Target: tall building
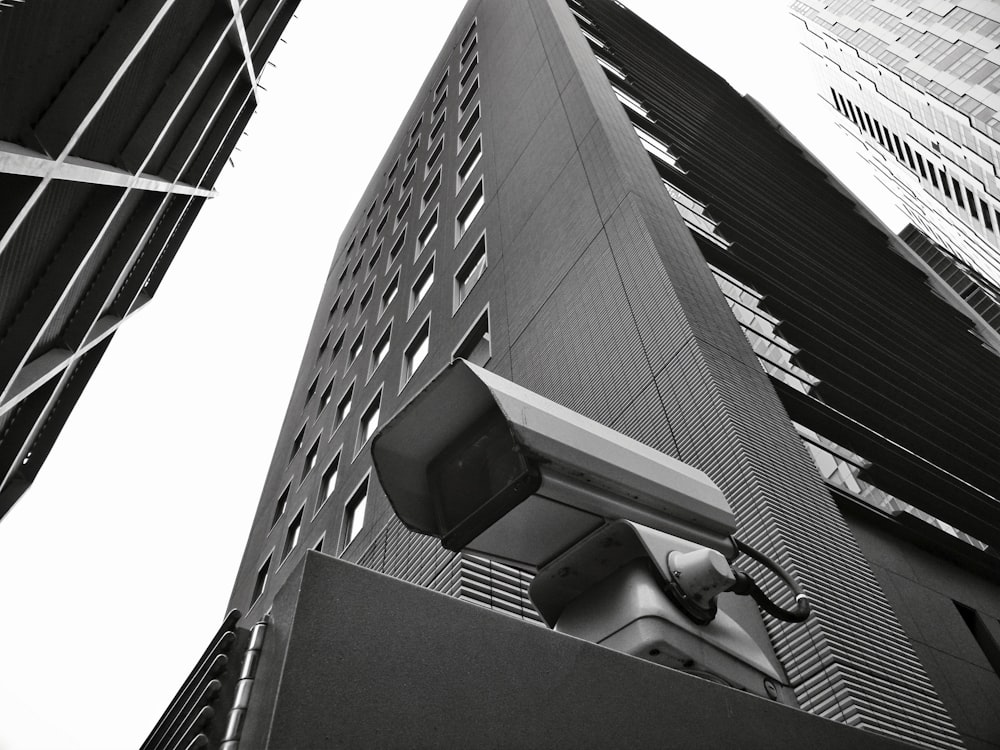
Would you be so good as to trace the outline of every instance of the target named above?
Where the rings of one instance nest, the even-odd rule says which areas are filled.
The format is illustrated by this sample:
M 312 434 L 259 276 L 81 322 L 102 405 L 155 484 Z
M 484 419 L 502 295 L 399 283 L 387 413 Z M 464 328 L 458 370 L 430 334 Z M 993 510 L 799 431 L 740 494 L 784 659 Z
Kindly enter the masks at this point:
M 1000 330 L 1000 95 L 1000 6 L 974 0 L 883 3 L 836 0 L 795 0 L 791 12 L 804 22 L 804 44 L 822 81 L 820 95 L 836 110 L 841 127 L 858 140 L 859 149 L 881 182 L 893 192 L 902 211 L 921 232 L 952 257 L 946 277 L 991 330 L 991 345 L 997 346 L 996 331 Z
M 323 626 L 283 609 L 302 592 L 315 550 L 530 621 L 537 619 L 525 594 L 528 575 L 469 554 L 444 552 L 434 539 L 413 535 L 395 518 L 371 469 L 370 438 L 382 423 L 458 355 L 705 471 L 726 493 L 745 537 L 791 569 L 815 604 L 815 614 L 801 626 L 764 618 L 767 635 L 802 709 L 827 719 L 928 747 L 999 747 L 997 657 L 1000 602 L 994 546 L 1000 538 L 1000 414 L 997 390 L 1000 358 L 983 346 L 966 306 L 935 293 L 916 253 L 877 223 L 767 112 L 613 0 L 472 0 L 460 17 L 340 238 L 233 591 L 231 605 L 244 613 L 232 633 L 277 615 L 261 651 L 246 663 L 267 672 L 268 700 L 257 689 L 234 708 L 231 737 L 247 726 L 249 747 L 291 746 L 290 733 L 314 732 L 315 741 L 360 723 L 391 731 L 395 707 L 381 696 L 393 681 L 352 685 L 353 703 L 333 711 L 281 710 L 274 695 L 323 696 L 352 653 L 350 631 L 292 658 L 284 648 L 302 633 L 323 634 Z M 368 622 L 354 633 L 374 672 L 384 668 L 371 631 L 407 616 L 417 597 L 396 585 L 399 613 L 384 598 L 356 610 L 361 585 L 342 595 L 324 591 L 325 622 Z M 517 621 L 507 631 L 511 650 L 539 630 Z M 472 725 L 470 690 L 448 709 Z M 385 642 L 391 660 L 416 656 Z M 187 694 L 209 678 L 196 669 Z M 445 666 L 425 678 L 439 686 Z M 403 681 L 414 702 L 422 690 Z
M 238 4 L 207 0 L 101 0 L 84 4 L 34 0 L 4 5 L 0 14 L 0 239 L 0 516 L 6 513 L 34 479 L 82 391 L 122 322 L 151 299 L 258 104 L 258 77 L 297 5 L 297 0 L 252 0 Z

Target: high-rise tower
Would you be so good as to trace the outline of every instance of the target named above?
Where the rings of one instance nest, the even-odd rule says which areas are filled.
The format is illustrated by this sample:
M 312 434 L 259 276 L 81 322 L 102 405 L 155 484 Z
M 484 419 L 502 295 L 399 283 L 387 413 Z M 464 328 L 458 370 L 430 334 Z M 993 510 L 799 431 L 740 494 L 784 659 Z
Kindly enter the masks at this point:
M 993 545 L 1000 539 L 997 383 L 1000 358 L 982 345 L 966 309 L 934 294 L 914 252 L 874 221 L 767 113 L 622 6 L 610 0 L 477 0 L 464 10 L 339 241 L 232 596 L 246 629 L 301 589 L 300 562 L 313 549 L 529 620 L 536 619 L 524 594 L 526 575 L 408 533 L 394 516 L 371 470 L 370 436 L 455 355 L 465 358 L 703 470 L 725 491 L 745 536 L 791 569 L 816 604 L 815 616 L 799 627 L 765 619 L 771 643 L 804 710 L 857 727 L 937 748 L 989 742 L 997 730 L 986 710 L 970 710 L 969 684 L 982 696 L 997 696 L 989 643 L 1000 613 Z M 251 662 L 269 671 L 268 688 L 281 693 L 339 663 L 319 652 L 279 679 L 291 634 L 282 618 Z M 260 708 L 255 732 L 273 715 Z M 254 711 L 253 697 L 237 711 Z
M 952 258 L 943 276 L 994 331 L 1000 330 L 1000 56 L 1000 8 L 994 3 L 965 0 L 942 2 L 875 3 L 834 0 L 795 0 L 791 12 L 805 23 L 803 38 L 822 83 L 820 94 L 836 111 L 842 128 L 858 140 L 859 149 L 881 182 L 891 190 L 909 220 Z M 923 258 L 932 269 L 937 266 L 933 252 Z

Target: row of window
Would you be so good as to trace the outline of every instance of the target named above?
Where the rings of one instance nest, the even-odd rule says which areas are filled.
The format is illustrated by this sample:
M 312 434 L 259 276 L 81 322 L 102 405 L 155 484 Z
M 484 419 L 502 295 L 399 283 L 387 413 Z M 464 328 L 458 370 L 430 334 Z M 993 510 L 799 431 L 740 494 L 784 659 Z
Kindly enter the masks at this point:
M 981 222 L 988 231 L 995 232 L 1000 225 L 1000 210 L 990 206 L 987 202 L 946 172 L 944 162 L 939 166 L 929 158 L 922 155 L 915 145 L 911 148 L 909 142 L 892 132 L 873 117 L 831 87 L 835 109 L 873 138 L 903 165 L 908 165 L 911 171 L 928 181 L 947 198 L 959 207 L 967 211 L 972 218 Z
M 383 234 L 388 226 L 398 171 L 406 170 L 399 191 L 401 203 L 393 215 L 392 231 L 399 233 L 388 252 L 387 271 L 405 246 L 408 212 L 414 199 L 412 182 L 423 120 L 422 116 L 412 130 L 406 160 L 398 159 L 386 175 L 386 187 L 381 196 L 382 217 L 374 223 L 379 200 L 374 200 L 367 211 L 365 231 L 353 237 L 344 253 L 348 258 L 338 282 L 357 277 L 365 262 L 365 247 L 374 247 L 367 261 L 366 278 L 376 271 L 384 245 Z M 466 151 L 456 171 L 456 194 L 469 182 L 483 155 L 482 138 L 477 136 L 481 115 L 475 21 L 463 41 L 460 67 L 457 141 L 459 153 Z M 445 141 L 443 133 L 447 113 L 443 105 L 449 88 L 447 70 L 435 87 L 427 146 L 430 152 L 424 168 L 425 186 L 420 196 L 419 211 L 423 221 L 416 237 L 414 259 L 418 261 L 439 234 L 440 206 L 436 201 L 443 182 L 441 159 Z M 453 278 L 453 313 L 458 310 L 487 266 L 487 245 L 484 231 L 459 266 Z M 430 350 L 431 316 L 429 312 L 402 352 L 400 391 L 423 363 Z M 338 554 L 346 548 L 362 529 L 369 482 L 367 476 L 345 503 Z M 488 305 L 454 353 L 484 365 L 490 355 Z M 485 205 L 485 188 L 481 177 L 464 199 L 454 221 L 454 240 L 456 244 L 464 237 Z M 381 386 L 359 417 L 354 454 L 355 459 L 378 428 L 382 403 Z M 435 256 L 431 253 L 410 288 L 407 320 L 417 309 L 434 284 Z M 321 475 L 313 517 L 320 511 L 335 490 L 343 451 L 339 449 Z M 390 318 L 372 344 L 367 376 L 370 380 L 391 351 L 393 322 Z M 279 564 L 298 546 L 304 525 L 305 501 L 285 528 Z M 353 411 L 355 387 L 353 381 L 338 402 L 332 420 L 334 434 Z M 399 294 L 401 269 L 397 269 L 380 296 L 378 321 Z M 319 462 L 322 433 L 305 452 L 299 483 L 300 487 Z M 366 343 L 366 323 L 353 338 L 348 350 L 344 373 L 360 358 Z M 274 551 L 259 570 L 252 598 L 255 602 L 265 588 Z M 293 485 L 289 482 L 276 503 L 272 529 L 285 514 Z M 339 295 L 327 319 L 332 323 L 339 309 L 342 317 L 351 310 L 359 287 L 353 288 L 341 309 Z M 375 278 L 360 296 L 356 320 L 360 320 L 375 295 Z M 333 400 L 335 374 L 318 397 L 320 414 Z M 292 461 L 303 450 L 308 422 L 301 427 L 292 443 L 290 454 Z M 331 365 L 344 347 L 349 327 L 345 327 L 332 345 Z M 319 373 L 306 390 L 306 404 L 311 408 L 321 385 Z M 318 349 L 320 362 L 331 348 L 332 330 L 327 332 Z M 361 251 L 356 261 L 350 257 L 356 249 Z

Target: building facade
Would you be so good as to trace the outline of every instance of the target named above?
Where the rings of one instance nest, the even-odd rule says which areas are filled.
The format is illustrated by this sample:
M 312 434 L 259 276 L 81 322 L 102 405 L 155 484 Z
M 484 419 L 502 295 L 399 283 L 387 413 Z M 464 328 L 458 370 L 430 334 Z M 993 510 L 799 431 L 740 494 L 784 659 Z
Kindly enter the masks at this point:
M 118 327 L 152 297 L 258 104 L 258 81 L 265 63 L 298 4 L 297 0 L 251 0 L 239 4 L 205 0 L 116 0 L 82 3 L 34 0 L 5 6 L 0 13 L 0 339 L 0 517 L 30 485 Z
M 764 619 L 771 644 L 804 711 L 928 747 L 1000 747 L 1000 729 L 991 706 L 1000 698 L 995 652 L 1000 613 L 995 546 L 1000 539 L 999 357 L 984 345 L 966 305 L 935 293 L 917 254 L 877 222 L 761 108 L 618 3 L 607 0 L 472 0 L 464 10 L 335 248 L 334 259 L 230 600 L 246 627 L 264 618 L 308 550 L 316 550 L 528 620 L 538 620 L 525 595 L 528 575 L 465 553 L 446 553 L 435 540 L 408 533 L 394 516 L 371 470 L 370 438 L 379 426 L 457 355 L 704 470 L 726 493 L 740 524 L 740 535 L 777 559 L 801 581 L 816 610 L 803 626 Z
M 1000 320 L 991 312 L 1000 302 L 1000 56 L 1000 9 L 995 3 L 978 1 L 877 3 L 836 0 L 795 0 L 791 12 L 804 23 L 803 41 L 822 83 L 820 95 L 836 110 L 841 127 L 857 140 L 859 150 L 880 180 L 896 197 L 900 209 L 921 232 L 955 258 L 952 264 L 962 270 L 961 294 L 995 332 L 1000 326 Z

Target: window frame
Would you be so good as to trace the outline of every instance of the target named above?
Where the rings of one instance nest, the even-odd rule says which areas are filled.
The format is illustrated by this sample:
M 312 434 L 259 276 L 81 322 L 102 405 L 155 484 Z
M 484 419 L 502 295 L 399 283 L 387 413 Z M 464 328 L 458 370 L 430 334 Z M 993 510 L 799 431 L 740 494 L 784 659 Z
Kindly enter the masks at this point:
M 480 366 L 485 366 L 492 358 L 492 329 L 490 315 L 490 306 L 488 302 L 477 316 L 475 316 L 472 323 L 466 330 L 462 336 L 459 343 L 452 352 L 451 357 L 452 360 L 459 356 L 460 351 L 468 345 L 470 336 L 485 317 L 486 323 L 486 341 L 489 353 L 486 359 L 481 363 L 472 362 Z M 467 361 L 471 361 L 464 357 L 463 357 Z
M 317 516 L 326 503 L 335 492 L 340 474 L 340 462 L 343 448 L 339 448 L 332 459 L 328 462 L 321 475 L 317 493 L 317 501 L 315 509 L 313 513 L 313 520 Z M 331 483 L 328 479 L 331 469 L 333 470 L 333 478 Z
M 488 243 L 485 229 L 484 229 L 460 262 L 454 276 L 453 315 L 457 313 L 459 309 L 468 298 L 478 282 L 486 272 L 489 266 L 488 251 Z M 482 248 L 482 267 L 475 280 L 470 283 L 460 281 L 459 276 L 470 262 L 481 246 Z M 477 261 L 471 268 L 466 278 L 471 278 L 472 272 L 481 262 Z M 463 297 L 461 293 L 463 288 L 467 290 Z
M 360 454 L 378 429 L 381 418 L 382 396 L 383 390 L 381 386 L 369 402 L 359 417 L 358 427 L 354 457 L 355 459 Z M 374 425 L 370 422 L 374 418 Z
M 390 320 L 376 341 L 372 348 L 371 355 L 369 359 L 369 364 L 368 381 L 374 375 L 378 368 L 386 359 L 391 348 L 391 340 L 392 320 Z M 385 347 L 381 358 L 376 363 L 376 354 L 384 341 Z
M 476 168 L 479 164 L 483 156 L 482 137 L 481 133 L 469 149 L 468 153 L 462 163 L 456 171 L 456 196 L 472 176 Z M 465 173 L 463 177 L 463 170 Z
M 365 526 L 365 516 L 367 509 L 367 502 L 370 491 L 370 470 L 353 489 L 343 507 L 340 537 L 340 554 L 346 551 L 352 542 L 358 537 Z M 352 535 L 351 530 L 359 506 L 361 509 L 360 524 Z
M 475 220 L 482 212 L 485 207 L 485 184 L 484 177 L 480 176 L 477 184 L 470 190 L 469 194 L 465 199 L 455 217 L 455 230 L 454 241 L 456 245 L 459 243 L 472 226 Z
M 403 351 L 401 367 L 401 380 L 399 390 L 400 394 L 430 355 L 430 334 L 431 314 L 429 313 L 416 329 Z M 425 341 L 427 349 L 416 365 L 411 368 L 410 364 L 413 360 L 414 354 L 420 349 Z M 417 341 L 423 333 L 424 338 L 418 345 Z
M 408 311 L 407 318 L 408 320 L 428 296 L 435 280 L 435 254 L 431 254 L 417 275 L 410 287 L 410 292 L 408 302 Z M 425 288 L 423 292 L 418 298 L 417 293 L 417 286 L 419 285 Z M 429 279 L 424 287 L 423 281 L 429 275 Z

